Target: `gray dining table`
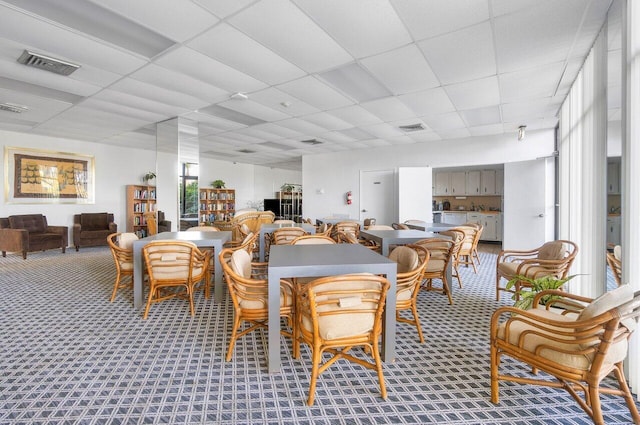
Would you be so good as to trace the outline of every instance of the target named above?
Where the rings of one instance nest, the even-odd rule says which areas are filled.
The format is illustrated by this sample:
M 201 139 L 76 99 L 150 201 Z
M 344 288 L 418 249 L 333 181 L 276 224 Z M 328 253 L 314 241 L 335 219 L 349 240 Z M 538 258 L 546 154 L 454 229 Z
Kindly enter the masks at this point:
M 416 221 L 411 223 L 404 223 L 411 229 L 424 231 L 431 232 L 440 232 L 452 229 L 460 225 L 445 223 L 436 223 L 420 221 Z
M 221 302 L 223 298 L 223 293 L 222 270 L 219 260 L 218 255 L 223 248 L 223 244 L 231 239 L 232 235 L 232 231 L 180 231 L 178 232 L 163 232 L 137 240 L 133 242 L 133 272 L 134 286 L 133 290 L 134 298 L 134 308 L 141 309 L 144 303 L 143 296 L 143 257 L 142 250 L 145 245 L 153 241 L 165 240 L 184 241 L 191 241 L 199 248 L 214 247 L 214 298 L 216 302 Z
M 316 229 L 313 225 L 306 223 L 264 223 L 260 225 L 259 248 L 259 256 L 260 262 L 265 262 L 265 249 L 266 251 L 265 235 L 273 232 L 274 230 L 285 227 L 301 227 L 306 231 L 311 234 L 315 234 Z
M 403 245 L 413 243 L 425 239 L 439 237 L 436 233 L 410 229 L 410 230 L 403 229 L 405 230 L 362 230 L 359 234 L 360 238 L 373 241 L 377 243 L 381 246 L 381 254 L 385 257 L 389 255 L 389 245 Z
M 332 244 L 328 245 L 272 245 L 269 258 L 268 277 L 268 298 L 269 308 L 268 331 L 268 372 L 278 372 L 281 368 L 280 345 L 280 319 L 279 315 L 280 297 L 280 280 L 284 278 L 303 277 L 316 277 L 368 272 L 385 275 L 390 283 L 390 288 L 387 296 L 384 316 L 382 357 L 385 362 L 393 362 L 395 358 L 396 286 L 397 267 L 396 263 L 358 244 Z

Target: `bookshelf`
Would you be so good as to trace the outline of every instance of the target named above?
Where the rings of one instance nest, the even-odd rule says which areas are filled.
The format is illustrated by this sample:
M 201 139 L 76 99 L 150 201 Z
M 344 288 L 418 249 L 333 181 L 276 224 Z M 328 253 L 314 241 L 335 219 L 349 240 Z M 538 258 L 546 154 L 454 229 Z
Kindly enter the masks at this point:
M 293 220 L 297 222 L 302 222 L 302 191 L 279 191 L 277 194 L 280 203 L 279 207 L 280 211 L 279 215 L 281 219 Z
M 199 220 L 200 224 L 212 224 L 216 221 L 225 221 L 230 220 L 235 211 L 235 190 L 231 189 L 199 188 Z
M 143 215 L 146 212 L 156 211 L 156 187 L 148 185 L 126 185 L 127 207 L 126 217 L 127 221 L 127 232 L 135 233 L 140 238 L 148 236 L 146 221 Z

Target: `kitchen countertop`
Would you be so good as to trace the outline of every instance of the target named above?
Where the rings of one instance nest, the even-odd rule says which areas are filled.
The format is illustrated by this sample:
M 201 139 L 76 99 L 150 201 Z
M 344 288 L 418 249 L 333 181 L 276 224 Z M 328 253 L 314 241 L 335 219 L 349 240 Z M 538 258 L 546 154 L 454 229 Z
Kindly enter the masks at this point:
M 503 212 L 499 211 L 486 211 L 488 210 L 482 211 L 461 210 L 444 210 L 442 211 L 434 211 L 434 213 L 472 213 L 485 214 L 489 214 L 493 215 L 496 214 L 500 214 Z

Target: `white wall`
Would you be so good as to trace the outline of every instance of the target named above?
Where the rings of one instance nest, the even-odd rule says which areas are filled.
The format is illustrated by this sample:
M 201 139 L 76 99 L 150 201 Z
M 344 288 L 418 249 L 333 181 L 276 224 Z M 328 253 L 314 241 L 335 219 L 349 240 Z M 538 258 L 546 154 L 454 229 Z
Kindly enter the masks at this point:
M 515 134 L 509 134 L 401 145 L 307 156 L 303 157 L 303 170 L 302 181 L 304 189 L 303 215 L 314 219 L 328 216 L 333 213 L 347 214 L 358 218 L 360 209 L 359 196 L 359 174 L 361 170 L 377 170 L 404 167 L 413 167 L 430 166 L 435 168 L 492 164 L 529 160 L 550 155 L 554 149 L 554 130 L 549 130 L 529 131 L 523 141 L 518 142 Z M 353 191 L 353 203 L 347 206 L 342 196 L 348 190 Z M 317 193 L 320 188 L 325 189 L 323 194 Z

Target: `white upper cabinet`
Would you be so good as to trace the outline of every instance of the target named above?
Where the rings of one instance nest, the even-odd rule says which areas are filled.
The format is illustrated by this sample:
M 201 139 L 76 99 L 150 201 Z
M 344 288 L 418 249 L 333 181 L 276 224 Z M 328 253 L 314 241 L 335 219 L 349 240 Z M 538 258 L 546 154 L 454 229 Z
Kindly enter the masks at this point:
M 481 195 L 496 195 L 496 174 L 495 170 L 481 170 Z
M 620 194 L 620 163 L 614 162 L 607 162 L 607 194 Z
M 476 196 L 480 195 L 481 183 L 481 171 L 468 171 L 466 177 L 466 194 L 470 196 Z
M 450 195 L 450 172 L 436 172 L 434 182 L 434 195 L 442 196 L 446 196 Z
M 450 179 L 451 189 L 450 194 L 455 196 L 460 195 L 466 195 L 466 172 L 462 171 L 463 172 L 450 172 Z
M 504 191 L 504 169 L 500 169 L 495 171 L 495 182 L 496 192 L 495 190 L 496 195 L 502 195 Z

